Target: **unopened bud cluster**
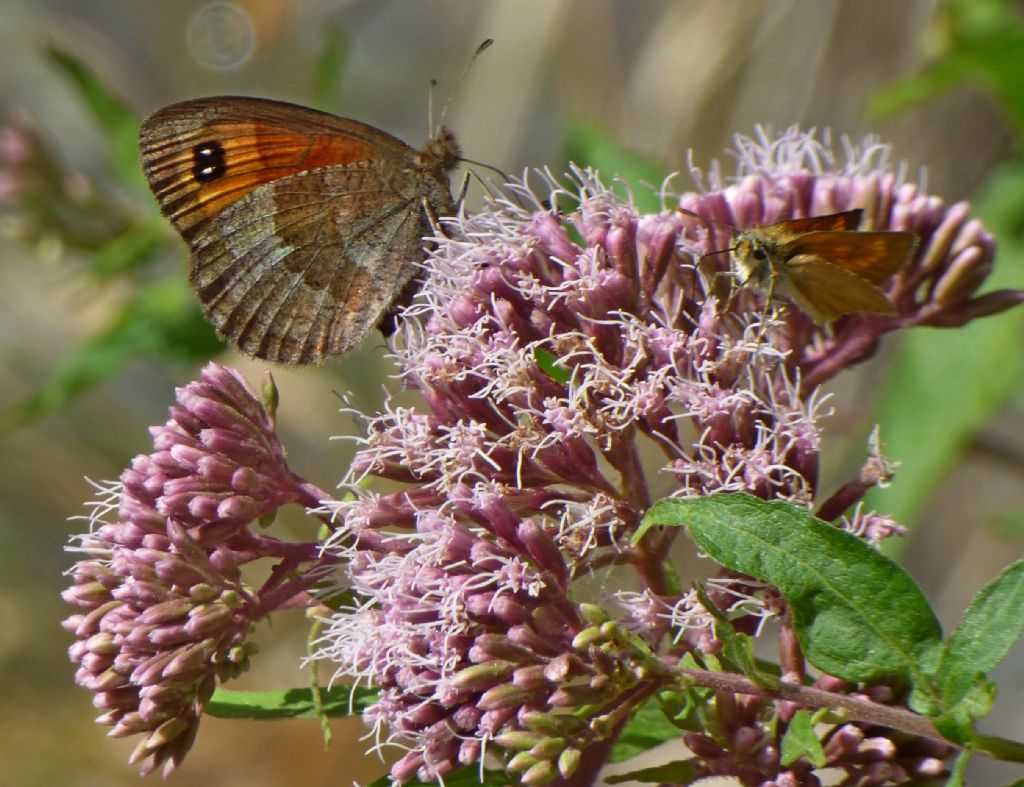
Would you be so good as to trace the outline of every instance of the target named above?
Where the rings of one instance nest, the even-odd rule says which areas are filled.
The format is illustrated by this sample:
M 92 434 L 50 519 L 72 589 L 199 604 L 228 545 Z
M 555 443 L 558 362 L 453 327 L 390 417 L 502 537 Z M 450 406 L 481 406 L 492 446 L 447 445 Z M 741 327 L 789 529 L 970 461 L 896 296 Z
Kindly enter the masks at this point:
M 280 545 L 273 539 L 255 536 L 248 528 L 254 521 L 291 501 L 312 505 L 321 498 L 287 469 L 273 426 L 273 417 L 237 373 L 211 364 L 203 371 L 203 379 L 180 389 L 168 423 L 152 429 L 154 452 L 136 458 L 117 483 L 101 489 L 103 498 L 94 505 L 92 531 L 77 538 L 85 557 L 71 569 L 72 586 L 63 593 L 65 600 L 82 610 L 63 622 L 76 639 L 69 654 L 78 667 L 76 682 L 94 693 L 94 704 L 104 712 L 96 721 L 112 727 L 110 736 L 143 735 L 132 758 L 145 774 L 163 766 L 165 775 L 174 769 L 191 746 L 203 709 L 217 685 L 246 670 L 254 647 L 247 640 L 254 622 L 312 581 L 299 579 L 294 589 L 269 585 L 257 591 L 241 582 L 241 563 L 276 557 Z M 307 548 L 311 561 L 317 552 L 313 543 Z

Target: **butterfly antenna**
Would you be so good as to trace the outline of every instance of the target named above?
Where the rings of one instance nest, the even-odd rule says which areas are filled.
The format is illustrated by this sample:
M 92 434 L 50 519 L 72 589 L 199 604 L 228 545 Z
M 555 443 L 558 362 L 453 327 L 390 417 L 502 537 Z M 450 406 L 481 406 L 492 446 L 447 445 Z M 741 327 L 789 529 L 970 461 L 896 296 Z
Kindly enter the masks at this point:
M 432 120 L 433 116 L 432 111 L 432 96 L 433 92 L 431 89 L 431 109 L 430 113 L 431 123 L 431 134 L 435 133 L 436 128 L 444 125 L 448 110 L 455 95 L 461 86 L 473 65 L 479 56 L 494 43 L 494 39 L 488 38 L 481 43 L 470 58 L 463 71 L 451 91 L 441 111 L 437 127 L 434 126 Z M 432 80 L 432 87 L 436 84 L 436 80 Z
M 706 258 L 712 256 L 723 254 L 730 253 L 734 251 L 739 247 L 734 246 L 705 253 L 699 258 L 701 262 Z
M 724 228 L 726 228 L 735 233 L 739 232 L 738 228 L 725 222 L 720 221 L 708 216 L 703 215 L 691 210 L 681 207 L 677 207 L 676 210 L 684 214 Z
M 437 83 L 437 78 L 432 78 L 429 83 L 428 92 L 428 127 L 427 134 L 428 138 L 432 138 L 434 134 L 435 128 L 433 121 L 434 113 L 434 96 Z

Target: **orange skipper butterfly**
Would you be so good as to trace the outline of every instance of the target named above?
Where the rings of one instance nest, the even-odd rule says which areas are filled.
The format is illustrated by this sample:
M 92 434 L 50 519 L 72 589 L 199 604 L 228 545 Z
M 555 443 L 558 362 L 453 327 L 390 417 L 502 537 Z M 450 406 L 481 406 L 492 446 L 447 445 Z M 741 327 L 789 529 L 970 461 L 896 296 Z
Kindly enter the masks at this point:
M 731 275 L 741 286 L 749 287 L 764 295 L 768 301 L 787 298 L 819 324 L 825 324 L 847 314 L 866 312 L 893 315 L 898 310 L 879 286 L 911 260 L 919 241 L 915 233 L 899 231 L 858 231 L 863 211 L 854 209 L 840 213 L 782 221 L 769 225 L 734 231 L 733 244 L 729 247 Z M 692 211 L 680 209 L 683 213 L 707 220 Z

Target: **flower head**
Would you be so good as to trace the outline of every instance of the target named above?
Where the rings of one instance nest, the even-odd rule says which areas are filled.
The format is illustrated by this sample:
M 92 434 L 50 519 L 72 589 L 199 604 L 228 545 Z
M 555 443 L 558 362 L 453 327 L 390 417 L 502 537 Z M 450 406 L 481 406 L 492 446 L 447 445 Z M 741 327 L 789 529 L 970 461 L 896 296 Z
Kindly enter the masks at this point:
M 736 136 L 737 171 L 727 183 L 716 164 L 707 178 L 706 189 L 681 195 L 679 205 L 711 221 L 686 216 L 686 235 L 697 237 L 697 253 L 721 260 L 720 252 L 730 246 L 731 230 L 768 225 L 786 219 L 817 216 L 857 209 L 863 210 L 862 230 L 913 232 L 921 240 L 910 262 L 886 284 L 886 293 L 899 312 L 892 316 L 862 313 L 846 316 L 825 331 L 815 327 L 811 319 L 794 307 L 784 310 L 785 322 L 772 342 L 788 352 L 787 366 L 800 371 L 805 394 L 846 367 L 873 354 L 880 336 L 893 330 L 918 325 L 957 327 L 975 318 L 1003 311 L 1024 301 L 1024 292 L 1006 290 L 977 295 L 992 267 L 996 243 L 964 201 L 947 207 L 940 198 L 927 194 L 888 165 L 889 148 L 870 137 L 859 147 L 846 140 L 842 157 L 831 149 L 827 133 L 822 140 L 792 127 L 776 137 L 761 129 L 756 139 Z M 743 290 L 735 296 L 734 311 L 747 312 L 759 310 L 753 291 Z M 704 178 L 695 169 L 694 175 L 703 186 Z
M 634 547 L 628 540 L 656 496 L 742 491 L 810 506 L 817 501 L 822 401 L 817 384 L 871 352 L 882 333 L 912 324 L 951 325 L 1020 300 L 1020 293 L 972 298 L 992 260 L 992 238 L 958 206 L 948 209 L 884 168 L 882 148 L 851 149 L 841 166 L 824 143 L 793 129 L 775 140 L 739 141 L 739 177 L 728 185 L 715 173 L 708 191 L 669 198 L 660 214 L 645 215 L 591 172 L 576 170 L 568 185 L 543 174 L 549 192 L 538 197 L 524 184 L 514 200 L 495 200 L 479 213 L 452 220 L 429 260 L 420 299 L 405 311 L 403 339 L 394 350 L 405 385 L 423 395 L 424 407 L 392 406 L 370 419 L 348 479 L 354 499 L 329 506 L 351 535 L 388 529 L 390 540 L 371 550 L 330 542 L 350 564 L 351 580 L 361 603 L 330 618 L 320 654 L 338 661 L 338 671 L 384 687 L 380 701 L 366 713 L 382 741 L 408 750 L 391 772 L 394 780 L 433 779 L 480 758 L 489 740 L 504 748 L 507 768 L 528 784 L 574 773 L 584 749 L 603 746 L 668 673 L 652 649 L 683 618 L 697 620 L 695 637 L 677 639 L 679 648 L 709 647 L 707 616 L 673 612 L 686 598 L 671 598 L 662 565 L 671 536 L 652 536 Z M 909 229 L 920 237 L 919 255 L 889 285 L 898 317 L 855 314 L 824 330 L 794 309 L 764 313 L 748 292 L 729 300 L 716 297 L 715 279 L 701 261 L 730 242 L 719 226 L 675 211 L 673 203 L 737 228 L 861 206 L 875 228 Z M 643 592 L 619 596 L 627 612 L 621 625 L 580 601 L 579 582 L 612 565 L 632 567 Z M 765 618 L 780 598 L 756 588 L 742 595 L 753 621 Z M 877 474 L 841 490 L 844 511 L 873 484 L 889 480 Z M 399 483 L 401 490 L 378 495 L 357 484 L 369 475 Z M 787 779 L 776 754 L 760 762 L 764 779 Z M 704 762 L 706 774 L 726 772 L 718 751 Z
M 132 756 L 145 774 L 163 765 L 165 776 L 178 765 L 192 744 L 201 714 L 218 681 L 229 680 L 247 668 L 252 646 L 246 641 L 259 610 L 258 599 L 240 582 L 239 571 L 229 550 L 219 547 L 208 553 L 172 519 L 165 536 L 149 538 L 147 548 L 110 547 L 103 558 L 97 544 L 87 543 L 84 548 L 96 559 L 80 561 L 71 572 L 75 583 L 62 596 L 83 611 L 66 619 L 63 626 L 77 637 L 69 652 L 72 660 L 79 665 L 75 681 L 94 692 L 94 705 L 104 711 L 96 722 L 112 726 L 110 736 L 145 735 Z
M 478 213 L 451 218 L 426 264 L 422 292 L 404 312 L 394 350 L 403 384 L 422 398 L 413 407 L 390 399 L 377 415 L 360 417 L 366 429 L 338 502 L 290 471 L 274 429 L 274 390 L 269 381 L 261 401 L 235 372 L 212 365 L 179 393 L 168 424 L 153 430 L 154 452 L 139 457 L 96 505 L 66 599 L 82 610 L 64 623 L 76 638 L 70 654 L 115 735 L 144 734 L 135 756 L 145 771 L 173 769 L 186 753 L 213 688 L 248 665 L 251 626 L 277 608 L 318 603 L 308 590 L 344 561 L 346 602 L 323 622 L 317 656 L 336 661 L 338 673 L 379 687 L 379 699 L 365 713 L 380 743 L 405 749 L 390 773 L 396 782 L 437 779 L 492 752 L 526 785 L 562 778 L 590 782 L 629 717 L 662 689 L 678 689 L 703 671 L 716 699 L 702 710 L 706 730 L 687 734 L 695 776 L 733 775 L 745 784 L 816 785 L 811 762 L 783 762 L 778 743 L 797 704 L 719 681 L 721 673 L 688 667 L 720 649 L 717 606 L 739 633 L 756 634 L 767 620 L 780 620 L 783 679 L 802 690 L 806 667 L 778 589 L 725 570 L 701 592 L 686 592 L 665 567 L 676 529 L 635 532 L 654 500 L 669 495 L 692 497 L 739 491 L 798 504 L 874 543 L 901 530 L 888 516 L 855 508 L 868 488 L 889 483 L 893 470 L 874 435 L 859 476 L 823 495 L 818 476 L 825 408 L 820 383 L 871 353 L 884 333 L 914 324 L 954 325 L 1020 302 L 1021 292 L 974 295 L 992 263 L 993 241 L 962 205 L 947 209 L 887 169 L 881 147 L 849 148 L 843 163 L 816 137 L 792 129 L 779 137 L 738 141 L 739 174 L 727 183 L 716 168 L 702 192 L 663 196 L 664 211 L 648 216 L 590 171 L 574 170 L 566 182 L 541 172 L 544 194 L 522 184 Z M 756 291 L 722 292 L 720 273 L 732 230 L 857 207 L 874 229 L 912 231 L 920 240 L 915 257 L 884 285 L 897 314 L 848 314 L 829 326 L 818 325 L 793 304 L 762 304 Z M 860 721 L 834 726 L 823 750 L 830 765 L 865 786 L 942 769 L 943 748 L 915 738 L 899 739 Z M 326 543 L 283 543 L 252 527 L 290 502 L 305 506 L 333 531 Z M 825 674 L 814 691 L 864 694 L 877 704 L 894 701 L 887 685 L 853 687 Z M 243 583 L 239 568 L 261 558 L 274 563 L 264 584 Z
M 81 610 L 63 622 L 76 639 L 69 652 L 77 666 L 76 681 L 94 693 L 94 704 L 104 711 L 97 721 L 112 728 L 110 736 L 145 735 L 132 757 L 146 774 L 163 765 L 165 775 L 176 767 L 191 746 L 204 708 L 217 684 L 245 671 L 254 648 L 248 638 L 254 622 L 302 593 L 314 580 L 320 559 L 315 544 L 287 545 L 248 530 L 254 521 L 291 501 L 311 506 L 328 497 L 291 473 L 273 429 L 273 415 L 237 373 L 212 364 L 203 371 L 203 379 L 178 390 L 178 400 L 166 425 L 153 428 L 154 452 L 138 456 L 116 484 L 104 486 L 92 512 L 93 531 L 78 538 L 84 558 L 71 569 L 72 585 L 62 596 Z M 240 565 L 261 558 L 276 559 L 278 572 L 261 587 L 250 587 L 241 580 Z M 284 580 L 294 570 L 296 578 Z

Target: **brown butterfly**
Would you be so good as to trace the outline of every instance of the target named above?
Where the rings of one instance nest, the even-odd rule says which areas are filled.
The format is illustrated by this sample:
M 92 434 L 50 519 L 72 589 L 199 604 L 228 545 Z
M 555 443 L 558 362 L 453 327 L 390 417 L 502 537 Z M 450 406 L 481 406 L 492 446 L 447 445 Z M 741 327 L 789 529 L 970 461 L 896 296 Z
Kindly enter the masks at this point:
M 309 364 L 353 349 L 412 284 L 424 256 L 423 237 L 431 234 L 435 218 L 456 212 L 448 175 L 461 159 L 456 137 L 443 125 L 420 152 L 374 126 L 284 102 L 242 97 L 213 97 L 169 105 L 149 116 L 139 129 L 143 171 L 163 211 L 191 248 L 191 281 L 206 314 L 222 336 L 245 353 L 275 362 Z
M 863 211 L 855 209 L 833 214 L 788 220 L 740 231 L 736 230 L 730 252 L 731 275 L 742 286 L 747 286 L 764 295 L 769 302 L 775 299 L 789 299 L 818 324 L 825 324 L 847 314 L 866 312 L 894 315 L 898 310 L 879 286 L 904 266 L 913 256 L 919 241 L 915 233 L 898 231 L 858 231 Z M 700 216 L 681 208 L 685 214 Z

